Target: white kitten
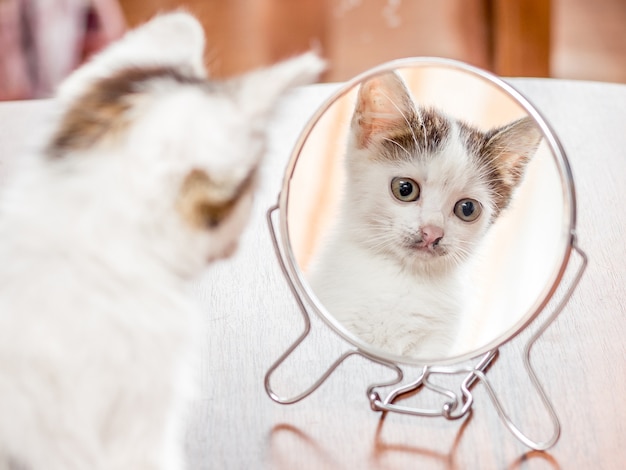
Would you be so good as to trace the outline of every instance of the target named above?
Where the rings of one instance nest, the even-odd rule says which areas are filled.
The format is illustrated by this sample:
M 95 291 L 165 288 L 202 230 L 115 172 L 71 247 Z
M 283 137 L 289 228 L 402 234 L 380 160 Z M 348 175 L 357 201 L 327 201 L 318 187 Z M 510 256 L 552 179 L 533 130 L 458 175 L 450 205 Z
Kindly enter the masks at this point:
M 321 302 L 347 329 L 365 341 L 390 353 L 425 359 L 439 359 L 447 355 L 457 334 L 459 316 L 471 292 L 472 278 L 468 271 L 470 259 L 489 227 L 507 205 L 541 139 L 541 133 L 529 117 L 484 133 L 435 110 L 416 107 L 398 74 L 388 73 L 371 78 L 361 86 L 353 116 L 346 158 L 346 180 L 337 224 L 318 260 L 312 265 L 311 280 L 314 291 Z
M 190 366 L 200 314 L 187 294 L 188 282 L 212 260 L 231 254 L 250 210 L 256 173 L 264 147 L 266 121 L 279 96 L 292 86 L 314 81 L 324 64 L 312 53 L 224 82 L 206 80 L 202 63 L 204 38 L 201 26 L 190 14 L 178 13 L 161 16 L 129 34 L 72 75 L 61 88 L 57 101 L 62 113 L 45 151 L 22 170 L 0 200 L 0 469 L 182 469 L 183 414 L 194 388 Z

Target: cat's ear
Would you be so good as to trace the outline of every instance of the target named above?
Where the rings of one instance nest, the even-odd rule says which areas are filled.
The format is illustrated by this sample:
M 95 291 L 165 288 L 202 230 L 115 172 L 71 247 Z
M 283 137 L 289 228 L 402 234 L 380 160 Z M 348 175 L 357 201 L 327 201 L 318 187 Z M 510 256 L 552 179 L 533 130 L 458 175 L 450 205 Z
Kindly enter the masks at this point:
M 415 109 L 409 93 L 402 79 L 393 71 L 372 77 L 362 84 L 359 90 L 356 106 L 352 119 L 352 127 L 358 148 L 363 148 L 376 141 L 393 129 L 407 125 L 412 119 L 415 114 Z
M 56 95 L 64 102 L 70 102 L 83 93 L 96 81 L 113 75 L 123 69 L 135 67 L 171 67 L 190 75 L 201 78 L 206 76 L 204 57 L 205 37 L 203 27 L 194 16 L 183 11 L 160 15 L 141 26 L 128 32 L 122 38 L 99 53 L 69 76 L 59 87 Z
M 503 183 L 510 187 L 515 187 L 521 180 L 527 165 L 535 153 L 542 138 L 542 132 L 532 118 L 524 117 L 487 133 L 488 140 L 485 149 L 487 153 L 497 166 Z
M 251 119 L 265 118 L 274 106 L 281 95 L 293 87 L 309 84 L 316 81 L 326 67 L 326 63 L 315 52 L 308 52 L 268 67 L 252 71 L 228 81 L 227 86 L 241 110 Z

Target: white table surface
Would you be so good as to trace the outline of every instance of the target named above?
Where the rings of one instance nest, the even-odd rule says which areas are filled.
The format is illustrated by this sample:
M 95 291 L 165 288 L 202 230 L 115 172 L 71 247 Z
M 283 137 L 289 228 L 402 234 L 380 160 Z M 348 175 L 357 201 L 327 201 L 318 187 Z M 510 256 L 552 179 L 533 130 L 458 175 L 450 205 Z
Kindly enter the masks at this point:
M 200 377 L 202 393 L 193 410 L 187 442 L 191 469 L 413 468 L 587 468 L 610 469 L 626 468 L 626 345 L 626 85 L 542 79 L 514 79 L 509 81 L 539 109 L 559 136 L 573 169 L 578 202 L 578 240 L 590 259 L 586 273 L 564 312 L 539 340 L 532 352 L 532 361 L 562 423 L 561 440 L 547 452 L 532 452 L 514 439 L 502 425 L 482 385 L 476 385 L 474 411 L 466 418 L 456 421 L 391 414 L 384 416 L 371 410 L 364 391 L 370 383 L 392 376 L 388 370 L 360 358 L 351 358 L 337 370 L 323 386 L 304 401 L 290 406 L 277 405 L 266 395 L 263 385 L 265 372 L 301 331 L 304 324 L 275 258 L 265 220 L 265 211 L 276 202 L 285 166 L 298 134 L 311 114 L 336 86 L 318 85 L 296 90 L 282 102 L 271 124 L 271 141 L 255 212 L 236 257 L 212 267 L 198 282 L 195 290 L 206 313 Z M 539 441 L 551 434 L 550 423 L 529 382 L 522 365 L 519 340 L 502 348 L 488 374 L 512 418 Z M 49 101 L 0 103 L 0 185 L 11 175 L 13 160 L 32 144 L 53 110 Z M 274 378 L 287 394 L 299 391 L 311 383 L 338 353 L 349 347 L 315 320 L 312 335 Z

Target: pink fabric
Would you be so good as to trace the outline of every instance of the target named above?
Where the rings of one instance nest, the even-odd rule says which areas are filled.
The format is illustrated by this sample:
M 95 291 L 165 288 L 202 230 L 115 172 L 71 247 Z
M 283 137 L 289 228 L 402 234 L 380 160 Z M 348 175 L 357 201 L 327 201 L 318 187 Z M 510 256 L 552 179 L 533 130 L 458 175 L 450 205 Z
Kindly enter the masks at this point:
M 117 0 L 0 0 L 0 100 L 11 100 L 46 97 L 51 95 L 58 84 L 76 67 L 90 55 L 122 35 L 125 29 L 125 22 Z

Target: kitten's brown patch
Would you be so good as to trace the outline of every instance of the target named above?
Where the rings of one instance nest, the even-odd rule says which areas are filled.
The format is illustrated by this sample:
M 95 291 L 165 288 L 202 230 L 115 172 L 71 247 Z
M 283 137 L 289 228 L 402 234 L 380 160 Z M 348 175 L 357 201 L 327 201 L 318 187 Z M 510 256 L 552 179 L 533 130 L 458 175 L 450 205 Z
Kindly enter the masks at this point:
M 410 161 L 417 157 L 434 155 L 439 151 L 449 135 L 451 127 L 450 121 L 442 114 L 433 109 L 426 109 L 422 108 L 407 117 L 408 122 L 404 121 L 395 129 L 390 132 L 381 142 L 382 151 L 375 156 L 388 160 Z
M 217 227 L 225 218 L 229 216 L 240 199 L 252 189 L 256 171 L 251 171 L 243 181 L 234 188 L 226 188 L 222 185 L 217 185 L 204 170 L 194 169 L 186 176 L 181 187 L 177 206 L 180 213 L 191 226 L 201 229 Z
M 121 70 L 112 76 L 96 81 L 66 112 L 48 147 L 48 154 L 53 157 L 60 157 L 71 151 L 86 150 L 108 136 L 114 136 L 128 127 L 130 121 L 129 112 L 133 105 L 134 99 L 146 92 L 146 85 L 155 80 L 168 80 L 185 84 L 197 84 L 204 83 L 202 80 L 184 75 L 175 69 L 168 67 L 153 67 L 149 68 L 129 68 Z
M 514 190 L 521 182 L 527 165 L 537 149 L 542 137 L 540 130 L 530 117 L 520 119 L 501 127 L 484 133 L 464 123 L 460 123 L 460 135 L 471 154 L 485 170 L 484 176 L 490 188 L 495 205 L 494 220 L 509 204 Z

